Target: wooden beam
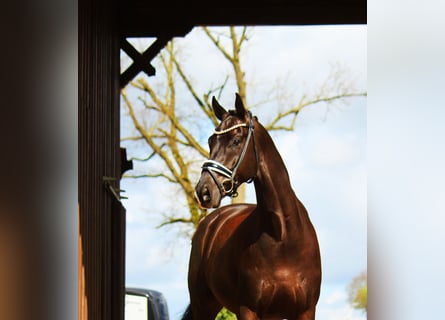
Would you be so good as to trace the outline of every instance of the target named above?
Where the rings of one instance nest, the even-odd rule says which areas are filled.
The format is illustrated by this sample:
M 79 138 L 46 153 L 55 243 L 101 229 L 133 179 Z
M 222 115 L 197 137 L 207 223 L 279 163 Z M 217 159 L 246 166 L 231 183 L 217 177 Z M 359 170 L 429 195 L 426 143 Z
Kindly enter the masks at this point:
M 120 79 L 120 87 L 123 88 L 140 72 L 143 71 L 149 76 L 155 75 L 156 70 L 151 64 L 152 59 L 159 53 L 174 36 L 175 35 L 161 35 L 141 54 L 124 38 L 122 39 L 121 44 L 121 48 L 133 59 L 133 63 L 121 74 Z

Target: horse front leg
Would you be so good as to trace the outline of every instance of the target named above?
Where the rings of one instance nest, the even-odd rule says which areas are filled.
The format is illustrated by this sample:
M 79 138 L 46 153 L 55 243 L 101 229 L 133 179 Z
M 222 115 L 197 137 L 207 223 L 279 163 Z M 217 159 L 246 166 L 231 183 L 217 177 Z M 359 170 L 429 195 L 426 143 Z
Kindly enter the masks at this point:
M 183 320 L 214 320 L 221 309 L 222 305 L 212 296 L 207 296 L 205 297 L 200 297 L 199 301 L 191 300 L 190 307 L 191 312 L 189 318 L 183 318 Z
M 221 310 L 222 306 L 217 300 L 207 285 L 204 278 L 202 274 L 197 272 L 189 272 L 189 282 L 190 304 L 189 308 L 188 317 L 182 320 L 214 320 L 220 310 Z M 195 269 L 191 269 L 192 271 Z

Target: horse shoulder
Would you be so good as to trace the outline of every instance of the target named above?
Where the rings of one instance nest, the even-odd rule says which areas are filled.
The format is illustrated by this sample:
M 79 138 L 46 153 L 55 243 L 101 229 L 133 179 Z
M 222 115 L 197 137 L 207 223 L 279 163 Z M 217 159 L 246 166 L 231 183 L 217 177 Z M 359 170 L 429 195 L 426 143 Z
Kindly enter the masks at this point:
M 236 231 L 238 227 L 253 210 L 254 210 L 255 206 L 246 204 L 238 204 L 236 205 L 230 205 L 218 208 L 206 217 L 200 222 L 192 240 L 192 246 L 199 246 L 202 253 L 206 252 L 207 257 L 209 255 L 210 251 L 215 250 L 215 246 L 219 247 L 224 242 Z

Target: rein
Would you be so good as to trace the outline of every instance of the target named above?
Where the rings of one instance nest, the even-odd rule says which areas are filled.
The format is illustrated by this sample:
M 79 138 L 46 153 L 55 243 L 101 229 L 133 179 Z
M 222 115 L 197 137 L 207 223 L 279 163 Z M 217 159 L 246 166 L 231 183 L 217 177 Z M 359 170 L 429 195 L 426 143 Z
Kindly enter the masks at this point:
M 203 171 L 207 171 L 211 176 L 216 184 L 222 196 L 226 196 L 227 195 L 233 198 L 238 196 L 237 189 L 239 185 L 235 177 L 238 169 L 244 159 L 251 138 L 253 139 L 254 147 L 254 151 L 256 159 L 256 164 L 257 168 L 256 173 L 258 170 L 258 157 L 255 140 L 254 133 L 253 117 L 250 111 L 248 111 L 249 117 L 249 122 L 245 123 L 237 124 L 229 128 L 219 131 L 215 130 L 214 134 L 218 135 L 225 134 L 231 131 L 241 127 L 247 127 L 248 131 L 247 138 L 237 162 L 232 170 L 228 168 L 224 165 L 216 161 L 212 160 L 205 160 L 202 166 Z M 215 173 L 222 175 L 228 179 L 221 184 L 217 179 Z M 251 183 L 254 177 L 250 177 L 246 182 Z M 229 181 L 230 185 L 226 185 Z

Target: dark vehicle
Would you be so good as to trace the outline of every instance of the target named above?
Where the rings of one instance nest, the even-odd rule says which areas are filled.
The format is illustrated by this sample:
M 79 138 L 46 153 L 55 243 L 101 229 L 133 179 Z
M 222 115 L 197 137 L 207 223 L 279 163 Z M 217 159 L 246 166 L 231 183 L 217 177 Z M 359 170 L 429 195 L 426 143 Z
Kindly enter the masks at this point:
M 125 320 L 169 320 L 168 306 L 164 295 L 160 292 L 155 290 L 138 288 L 126 288 L 125 303 Z

